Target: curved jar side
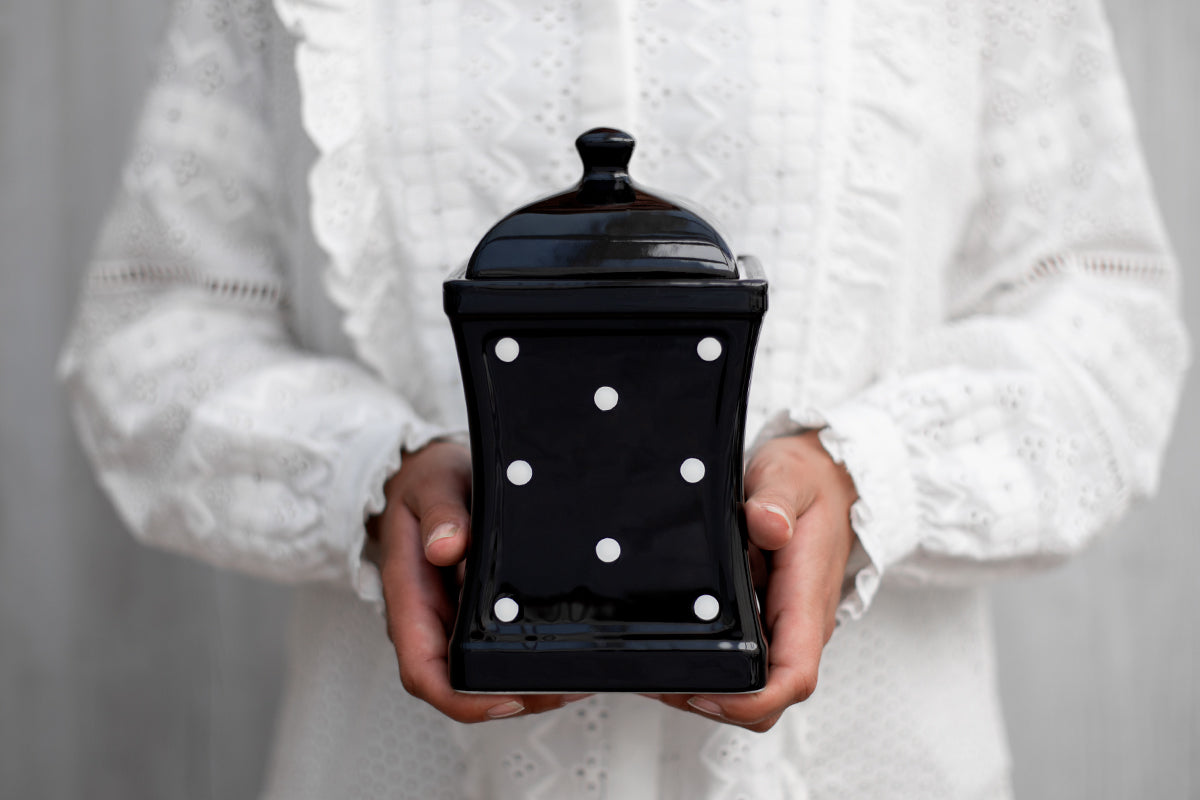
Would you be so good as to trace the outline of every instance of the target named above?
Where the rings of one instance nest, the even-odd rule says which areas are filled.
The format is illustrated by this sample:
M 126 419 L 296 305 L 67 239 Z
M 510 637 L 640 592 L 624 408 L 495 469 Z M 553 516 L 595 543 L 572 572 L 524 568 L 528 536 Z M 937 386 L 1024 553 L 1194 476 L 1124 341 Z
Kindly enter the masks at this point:
M 453 685 L 462 691 L 753 691 L 765 684 L 765 651 L 746 560 L 746 534 L 740 512 L 744 401 L 765 295 L 762 281 L 746 281 L 729 296 L 745 295 L 722 314 L 706 309 L 685 311 L 691 295 L 708 293 L 712 287 L 641 285 L 637 288 L 674 313 L 595 308 L 587 315 L 451 313 L 468 399 L 474 467 L 472 544 L 450 656 Z M 469 281 L 447 305 L 472 308 L 473 292 L 494 295 L 497 289 Z M 619 554 L 609 562 L 599 556 L 603 540 L 615 541 Z M 554 294 L 553 288 L 512 287 L 516 294 Z M 688 461 L 700 462 L 702 475 L 685 475 Z M 578 285 L 558 290 L 580 293 Z

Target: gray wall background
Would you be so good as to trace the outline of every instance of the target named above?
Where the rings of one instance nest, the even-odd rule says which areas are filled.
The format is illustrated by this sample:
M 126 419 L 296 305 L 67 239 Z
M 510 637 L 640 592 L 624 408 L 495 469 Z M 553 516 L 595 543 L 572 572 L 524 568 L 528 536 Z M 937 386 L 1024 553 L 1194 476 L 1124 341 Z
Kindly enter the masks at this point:
M 0 7 L 0 798 L 252 798 L 263 770 L 281 677 L 286 591 L 135 546 L 95 486 L 71 435 L 51 368 L 73 306 L 79 272 L 114 184 L 165 15 L 165 3 L 142 0 L 6 0 Z M 1200 798 L 1200 607 L 1193 588 L 1200 557 L 1200 489 L 1194 483 L 1200 464 L 1200 368 L 1191 375 L 1159 500 L 1136 511 L 1122 528 L 1064 569 L 1003 584 L 995 589 L 1002 686 L 1021 798 Z M 1186 307 L 1192 330 L 1200 335 L 1200 219 L 1200 48 L 1200 4 L 1193 0 L 1107 0 L 1166 220 L 1186 270 Z

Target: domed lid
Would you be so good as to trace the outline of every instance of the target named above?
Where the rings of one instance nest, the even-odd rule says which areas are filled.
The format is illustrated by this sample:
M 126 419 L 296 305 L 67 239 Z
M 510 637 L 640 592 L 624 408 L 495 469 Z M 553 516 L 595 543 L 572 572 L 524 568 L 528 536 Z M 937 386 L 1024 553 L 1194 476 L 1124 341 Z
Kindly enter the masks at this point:
M 737 279 L 737 266 L 729 248 L 713 227 L 687 208 L 640 189 L 629 177 L 628 165 L 636 142 L 629 134 L 611 128 L 596 128 L 581 135 L 575 142 L 584 166 L 583 178 L 575 187 L 517 210 L 497 223 L 481 240 L 467 265 L 467 279 L 620 278 L 672 278 Z

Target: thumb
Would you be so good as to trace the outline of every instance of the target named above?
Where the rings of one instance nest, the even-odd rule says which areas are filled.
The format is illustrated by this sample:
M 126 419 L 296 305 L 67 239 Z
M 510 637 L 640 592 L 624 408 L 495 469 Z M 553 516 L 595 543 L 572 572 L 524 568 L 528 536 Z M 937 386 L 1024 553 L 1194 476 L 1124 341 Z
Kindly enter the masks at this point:
M 440 497 L 427 495 L 422 497 L 415 510 L 419 517 L 421 537 L 427 559 L 437 566 L 451 566 L 462 560 L 466 551 L 469 529 L 469 512 L 460 497 Z
M 745 511 L 750 539 L 752 543 L 765 550 L 777 550 L 788 544 L 792 537 L 797 519 L 805 512 L 812 501 L 811 491 L 806 490 L 802 460 L 794 457 L 781 446 L 771 443 L 758 453 L 747 468 L 745 482 L 747 496 Z
M 469 511 L 466 504 L 470 489 L 470 474 L 469 457 L 447 446 L 422 459 L 422 478 L 411 483 L 405 493 L 404 502 L 418 520 L 421 540 L 427 559 L 437 566 L 451 566 L 462 560 L 465 555 L 469 531 Z

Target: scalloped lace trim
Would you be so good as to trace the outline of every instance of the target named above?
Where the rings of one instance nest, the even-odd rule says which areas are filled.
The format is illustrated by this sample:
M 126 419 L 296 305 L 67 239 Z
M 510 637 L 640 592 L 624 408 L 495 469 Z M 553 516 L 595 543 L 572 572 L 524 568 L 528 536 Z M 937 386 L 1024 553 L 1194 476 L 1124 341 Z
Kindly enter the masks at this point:
M 896 530 L 903 520 L 911 518 L 913 499 L 894 491 L 893 471 L 908 469 L 902 445 L 883 419 L 872 413 L 846 415 L 846 423 L 865 430 L 846 430 L 838 424 L 841 413 L 806 409 L 801 411 L 781 412 L 768 421 L 750 451 L 756 450 L 765 440 L 806 430 L 818 430 L 821 443 L 835 463 L 842 464 L 852 475 L 861 497 L 850 508 L 851 526 L 859 539 L 848 563 L 841 600 L 836 612 L 838 624 L 860 619 L 866 612 L 879 588 L 885 566 L 891 559 L 889 550 L 902 546 L 903 536 L 897 537 Z M 868 453 L 855 445 L 856 440 L 872 444 L 872 451 Z
M 348 565 L 353 589 L 360 598 L 373 604 L 380 613 L 384 612 L 382 582 L 380 570 L 371 557 L 366 528 L 363 524 L 354 532 L 355 539 L 350 546 Z M 380 513 L 386 508 L 385 485 L 388 478 L 399 470 L 401 459 L 399 446 L 387 459 L 376 466 L 367 484 L 370 488 L 363 504 L 363 520 Z
M 275 0 L 276 10 L 285 27 L 296 39 L 295 65 L 301 90 L 301 122 L 317 152 L 308 174 L 311 201 L 309 216 L 315 239 L 326 256 L 321 282 L 342 316 L 342 328 L 361 361 L 408 398 L 421 418 L 456 430 L 467 426 L 457 367 L 441 358 L 454 344 L 441 312 L 441 285 L 449 261 L 476 232 L 470 227 L 472 193 L 444 175 L 462 173 L 453 163 L 460 149 L 450 143 L 457 135 L 450 102 L 423 106 L 425 93 L 435 91 L 442 97 L 455 96 L 453 48 L 420 48 L 421 38 L 431 33 L 441 42 L 457 27 L 454 3 L 422 4 L 411 15 L 391 6 L 318 0 Z M 388 189 L 379 178 L 393 160 L 420 160 L 428 173 L 420 184 L 433 201 L 418 213 L 395 215 Z M 427 136 L 398 134 L 376 106 L 376 93 L 382 93 L 384 103 L 407 109 L 424 109 Z M 363 51 L 376 37 L 375 28 L 387 29 L 400 74 L 421 77 L 396 81 L 391 73 L 373 74 L 369 66 L 383 54 L 364 56 Z M 426 70 L 419 67 L 426 56 L 436 62 Z M 375 140 L 386 137 L 390 143 L 384 151 Z M 410 342 L 410 347 L 396 348 L 397 341 Z
M 307 0 L 275 0 L 275 9 L 286 28 L 296 39 L 295 65 L 301 88 L 303 127 L 318 152 L 308 176 L 311 195 L 310 222 L 316 239 L 328 257 L 323 280 L 332 300 L 343 313 L 343 329 L 365 361 L 382 374 L 388 375 L 387 360 L 374 346 L 369 335 L 372 325 L 369 299 L 378 288 L 356 280 L 375 221 L 370 215 L 379 211 L 378 191 L 372 191 L 362 134 L 365 117 L 365 81 L 359 57 L 351 55 L 365 38 L 366 3 L 314 2 Z
M 373 465 L 366 481 L 367 492 L 357 507 L 361 508 L 361 519 L 356 523 L 364 523 L 371 516 L 381 513 L 386 507 L 385 485 L 389 477 L 398 472 L 402 463 L 402 452 L 418 450 L 435 439 L 442 438 L 457 440 L 463 435 L 459 432 L 448 433 L 436 427 L 417 423 L 410 423 L 403 426 L 383 460 Z M 368 539 L 365 524 L 358 524 L 349 551 L 348 565 L 353 589 L 360 598 L 371 603 L 382 613 L 384 609 L 381 576 L 372 554 L 372 547 Z
M 861 497 L 852 504 L 850 511 L 851 526 L 858 538 L 847 564 L 847 577 L 843 584 L 842 597 L 836 612 L 837 624 L 860 619 L 866 612 L 879 588 L 883 573 L 880 559 L 872 553 L 879 548 L 875 544 L 882 535 L 881 524 L 874 513 L 872 506 Z M 854 458 L 845 440 L 829 429 L 824 429 L 819 435 L 820 441 L 834 462 L 842 465 L 856 477 L 856 482 L 866 485 L 875 483 L 865 459 Z

